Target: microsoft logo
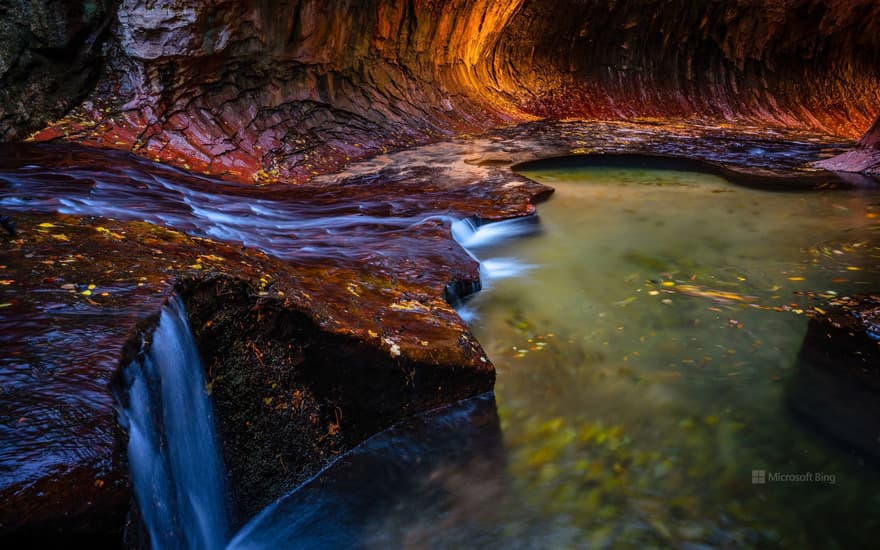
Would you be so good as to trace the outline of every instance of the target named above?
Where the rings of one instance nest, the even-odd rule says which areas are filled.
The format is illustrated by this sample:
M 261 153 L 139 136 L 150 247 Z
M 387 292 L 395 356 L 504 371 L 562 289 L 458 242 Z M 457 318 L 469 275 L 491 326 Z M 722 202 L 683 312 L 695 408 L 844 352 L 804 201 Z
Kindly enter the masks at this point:
M 752 470 L 752 484 L 766 484 L 766 470 Z

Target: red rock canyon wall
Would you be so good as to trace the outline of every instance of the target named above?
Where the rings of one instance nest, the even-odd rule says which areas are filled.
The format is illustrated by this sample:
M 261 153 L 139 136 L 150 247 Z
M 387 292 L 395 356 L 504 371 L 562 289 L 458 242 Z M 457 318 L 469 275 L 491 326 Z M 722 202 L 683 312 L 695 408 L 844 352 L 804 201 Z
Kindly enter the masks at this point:
M 243 181 L 300 180 L 341 168 L 349 161 L 401 147 L 535 117 L 702 119 L 711 123 L 747 124 L 805 130 L 858 138 L 880 110 L 880 4 L 872 0 L 727 0 L 708 2 L 681 0 L 408 0 L 293 0 L 282 2 L 251 0 L 122 0 L 108 38 L 103 73 L 89 100 L 35 136 L 38 140 L 67 139 L 128 150 L 181 167 Z

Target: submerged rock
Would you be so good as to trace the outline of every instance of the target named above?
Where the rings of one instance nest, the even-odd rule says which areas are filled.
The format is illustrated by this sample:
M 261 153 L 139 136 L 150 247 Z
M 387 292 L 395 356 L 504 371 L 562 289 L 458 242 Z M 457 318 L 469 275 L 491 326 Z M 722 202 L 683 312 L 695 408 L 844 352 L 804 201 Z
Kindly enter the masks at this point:
M 866 294 L 839 300 L 823 314 L 816 314 L 810 321 L 800 354 L 798 370 L 787 389 L 788 402 L 794 411 L 825 435 L 841 443 L 858 454 L 880 460 L 880 340 L 880 294 Z

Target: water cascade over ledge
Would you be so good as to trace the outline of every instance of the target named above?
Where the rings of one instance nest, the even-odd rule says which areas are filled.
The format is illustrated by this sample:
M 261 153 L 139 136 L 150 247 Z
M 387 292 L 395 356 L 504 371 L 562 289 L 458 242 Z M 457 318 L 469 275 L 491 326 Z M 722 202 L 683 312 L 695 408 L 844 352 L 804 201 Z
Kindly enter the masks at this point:
M 153 549 L 187 548 L 192 550 L 222 548 L 229 539 L 225 470 L 203 369 L 182 301 L 175 294 L 163 308 L 148 351 L 121 371 L 123 388 L 117 391 L 120 423 L 129 433 L 127 449 L 132 482 L 140 513 Z

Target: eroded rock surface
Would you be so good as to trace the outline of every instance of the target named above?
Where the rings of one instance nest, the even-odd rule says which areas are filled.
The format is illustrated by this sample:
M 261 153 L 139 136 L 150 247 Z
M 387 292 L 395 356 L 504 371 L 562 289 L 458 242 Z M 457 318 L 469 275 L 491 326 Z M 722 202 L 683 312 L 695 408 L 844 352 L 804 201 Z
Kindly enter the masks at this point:
M 873 124 L 859 141 L 854 148 L 839 155 L 814 163 L 815 166 L 826 170 L 857 173 L 861 172 L 874 176 L 880 176 L 880 115 L 878 115 Z
M 189 299 L 206 358 L 229 358 L 228 385 L 215 381 L 229 404 L 241 388 L 253 388 L 239 408 L 228 408 L 235 469 L 257 490 L 241 489 L 240 519 L 258 509 L 267 494 L 275 495 L 354 442 L 400 415 L 487 388 L 493 373 L 482 349 L 443 297 L 449 282 L 472 285 L 479 280 L 478 263 L 451 239 L 450 221 L 467 217 L 490 221 L 535 213 L 534 202 L 550 190 L 511 172 L 512 165 L 537 158 L 575 153 L 652 153 L 701 159 L 730 174 L 790 185 L 792 172 L 819 188 L 841 186 L 836 175 L 803 167 L 809 159 L 841 152 L 846 143 L 798 133 L 770 135 L 760 128 L 748 132 L 686 124 L 560 123 L 535 122 L 382 155 L 350 164 L 344 172 L 316 177 L 307 185 L 238 186 L 147 162 L 122 152 L 59 144 L 6 145 L 0 152 L 0 200 L 19 225 L 19 238 L 3 237 L 3 315 L 12 354 L 4 357 L 3 367 L 14 373 L 4 416 L 4 468 L 13 469 L 35 453 L 46 459 L 23 479 L 5 477 L 3 518 L 4 534 L 29 526 L 44 531 L 102 524 L 96 530 L 118 529 L 128 496 L 123 467 L 115 455 L 112 401 L 104 388 L 130 330 L 142 318 L 155 312 L 178 280 L 190 280 Z M 399 389 L 390 408 L 335 386 L 314 372 L 339 372 L 338 355 L 320 353 L 348 343 L 375 368 L 386 369 L 372 377 Z M 295 452 L 258 435 L 294 415 L 313 444 Z M 46 406 L 17 410 L 30 393 L 39 394 Z M 258 430 L 236 432 L 254 414 Z M 262 449 L 243 461 L 241 449 L 251 444 Z M 39 354 L 29 352 L 31 341 L 49 346 Z M 297 374 L 293 366 L 308 366 L 309 376 Z M 237 318 L 249 319 L 251 326 L 234 325 Z M 70 397 L 83 407 L 65 408 Z M 298 343 L 289 348 L 279 342 L 290 339 Z M 364 382 L 343 368 L 342 375 Z M 221 301 L 228 288 L 231 303 Z M 96 398 L 77 402 L 82 394 Z
M 123 0 L 107 43 L 106 68 L 89 99 L 34 137 L 39 140 L 63 139 L 131 151 L 181 167 L 243 182 L 303 181 L 377 154 L 536 117 L 620 119 L 698 119 L 713 123 L 756 124 L 766 128 L 807 130 L 855 139 L 869 126 L 880 106 L 880 7 L 874 1 L 788 0 L 771 4 L 741 0 L 710 2 L 627 0 L 614 3 L 536 0 L 411 3 L 380 0 L 366 2 L 302 0 L 272 4 L 250 0 L 172 1 Z

